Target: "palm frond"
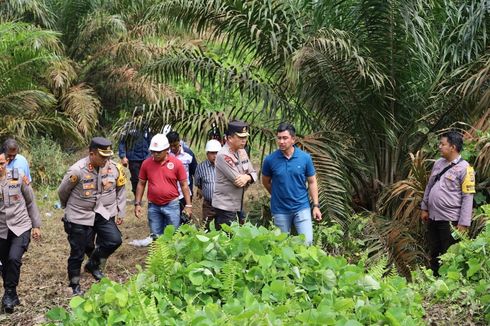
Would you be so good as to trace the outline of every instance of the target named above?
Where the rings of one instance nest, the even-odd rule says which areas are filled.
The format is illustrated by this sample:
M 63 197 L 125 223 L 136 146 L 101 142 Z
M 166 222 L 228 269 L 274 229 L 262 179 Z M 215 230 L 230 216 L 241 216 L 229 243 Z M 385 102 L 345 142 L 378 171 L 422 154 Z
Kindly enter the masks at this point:
M 28 23 L 35 23 L 46 28 L 54 28 L 55 15 L 46 4 L 46 1 L 38 0 L 5 0 L 0 3 L 0 16 L 7 21 L 16 21 L 21 20 Z
M 302 31 L 305 24 L 301 20 L 301 12 L 289 1 L 273 1 L 251 0 L 246 2 L 229 0 L 172 0 L 159 3 L 150 9 L 148 19 L 160 19 L 163 23 L 175 25 L 182 24 L 201 33 L 211 32 L 208 36 L 215 40 L 222 40 L 227 47 L 235 50 L 234 53 L 241 56 L 246 53 L 253 53 L 259 65 L 264 65 L 272 74 L 280 69 L 289 56 L 302 41 Z
M 101 109 L 101 105 L 93 89 L 84 84 L 81 84 L 70 87 L 67 91 L 61 98 L 60 103 L 62 112 L 74 122 L 78 131 L 82 137 L 86 139 L 90 138 L 98 123 L 98 116 Z

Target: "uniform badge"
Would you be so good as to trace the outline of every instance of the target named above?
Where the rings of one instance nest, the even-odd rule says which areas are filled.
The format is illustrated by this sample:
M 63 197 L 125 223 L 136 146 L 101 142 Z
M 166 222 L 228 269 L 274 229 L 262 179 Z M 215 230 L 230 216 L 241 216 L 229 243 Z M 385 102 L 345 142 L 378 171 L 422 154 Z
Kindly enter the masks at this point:
M 462 192 L 466 194 L 474 194 L 475 192 L 475 175 L 473 167 L 469 166 L 466 169 L 466 174 L 462 184 Z
M 235 164 L 232 158 L 228 156 L 225 155 L 224 158 L 225 162 L 231 167 L 235 167 Z
M 78 177 L 75 175 L 71 175 L 70 178 L 70 182 L 75 183 L 78 181 Z
M 174 164 L 171 162 L 170 161 L 167 165 L 167 167 L 170 171 L 171 170 L 174 168 Z
M 88 196 L 92 193 L 90 191 L 86 191 L 85 194 L 87 196 Z

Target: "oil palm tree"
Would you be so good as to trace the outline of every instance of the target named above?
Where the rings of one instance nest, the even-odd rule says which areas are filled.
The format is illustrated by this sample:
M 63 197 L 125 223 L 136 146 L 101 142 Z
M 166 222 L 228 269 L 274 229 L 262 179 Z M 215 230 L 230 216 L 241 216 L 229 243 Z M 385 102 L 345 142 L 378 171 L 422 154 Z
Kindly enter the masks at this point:
M 0 136 L 13 135 L 22 142 L 26 142 L 28 138 L 37 134 L 55 134 L 66 133 L 74 137 L 78 136 L 74 123 L 62 113 L 56 113 L 56 98 L 42 81 L 45 73 L 52 63 L 58 60 L 57 54 L 60 50 L 57 34 L 51 31 L 44 30 L 25 23 L 0 22 L 0 56 L 2 60 L 0 64 L 0 110 L 2 117 L 0 124 Z

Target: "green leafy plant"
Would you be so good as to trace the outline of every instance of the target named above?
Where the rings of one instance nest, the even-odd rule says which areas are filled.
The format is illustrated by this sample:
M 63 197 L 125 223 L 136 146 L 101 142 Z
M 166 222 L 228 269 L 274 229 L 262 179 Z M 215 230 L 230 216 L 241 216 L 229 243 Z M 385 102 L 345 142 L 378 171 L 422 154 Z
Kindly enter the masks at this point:
M 373 275 L 367 274 L 362 264 L 350 265 L 344 258 L 330 256 L 315 246 L 305 246 L 303 237 L 290 237 L 276 229 L 272 230 L 247 224 L 240 226 L 236 224 L 224 227 L 225 232 L 213 231 L 206 233 L 186 224 L 173 234 L 173 227 L 168 227 L 163 235 L 153 245 L 146 269 L 122 285 L 105 279 L 94 285 L 84 297 L 74 297 L 70 303 L 71 312 L 56 307 L 46 315 L 54 322 L 66 325 L 93 324 L 119 325 L 124 324 L 173 324 L 177 325 L 200 324 L 226 325 L 233 324 L 282 324 L 343 325 L 375 324 L 400 325 L 421 325 L 423 313 L 420 296 L 409 286 L 404 278 L 393 276 L 382 278 L 386 260 L 373 267 Z

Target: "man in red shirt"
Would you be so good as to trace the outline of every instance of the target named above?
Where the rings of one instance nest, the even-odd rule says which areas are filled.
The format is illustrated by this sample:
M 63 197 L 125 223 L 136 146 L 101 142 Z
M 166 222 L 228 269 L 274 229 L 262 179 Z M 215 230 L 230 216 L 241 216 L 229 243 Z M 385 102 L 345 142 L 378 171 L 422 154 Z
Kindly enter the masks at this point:
M 148 192 L 147 196 L 149 204 L 148 209 L 148 215 L 149 225 L 152 237 L 155 238 L 162 234 L 167 225 L 172 224 L 177 229 L 180 224 L 180 213 L 178 183 L 179 183 L 183 193 L 185 201 L 185 205 L 184 212 L 190 217 L 192 213 L 192 208 L 186 170 L 180 160 L 172 156 L 168 155 L 169 143 L 165 135 L 161 134 L 157 134 L 152 138 L 149 149 L 152 155 L 143 162 L 140 170 L 138 183 L 135 198 L 135 217 L 140 218 L 142 214 L 141 201 L 148 181 Z

